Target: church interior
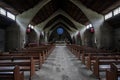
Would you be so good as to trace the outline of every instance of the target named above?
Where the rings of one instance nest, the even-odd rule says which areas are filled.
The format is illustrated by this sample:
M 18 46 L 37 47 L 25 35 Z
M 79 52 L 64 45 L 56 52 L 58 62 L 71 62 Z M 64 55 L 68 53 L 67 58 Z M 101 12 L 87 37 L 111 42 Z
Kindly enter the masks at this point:
M 0 0 L 0 80 L 120 80 L 120 0 L 103 0 L 105 1 L 99 0 Z

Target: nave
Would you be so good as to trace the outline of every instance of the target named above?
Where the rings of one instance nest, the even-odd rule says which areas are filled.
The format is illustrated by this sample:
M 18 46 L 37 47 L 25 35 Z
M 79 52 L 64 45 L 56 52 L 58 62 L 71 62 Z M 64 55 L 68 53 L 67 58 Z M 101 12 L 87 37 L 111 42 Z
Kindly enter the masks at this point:
M 92 80 L 96 79 L 103 80 L 120 80 L 120 22 L 120 0 L 0 0 L 0 80 L 62 80 Z
M 44 64 L 42 66 L 40 70 L 38 71 L 36 71 L 36 76 L 32 79 L 35 80 L 99 80 L 97 79 L 93 76 L 92 71 L 86 69 L 86 66 L 82 64 L 80 60 L 79 60 L 68 50 L 66 46 L 56 46 L 55 48 Z

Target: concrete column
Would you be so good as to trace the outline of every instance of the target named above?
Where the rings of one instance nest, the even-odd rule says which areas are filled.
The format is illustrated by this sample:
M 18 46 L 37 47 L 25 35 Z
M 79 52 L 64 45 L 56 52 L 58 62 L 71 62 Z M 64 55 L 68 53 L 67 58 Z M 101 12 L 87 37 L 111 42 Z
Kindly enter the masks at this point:
M 78 0 L 69 0 L 72 2 L 79 8 L 81 9 L 81 10 L 87 17 L 92 24 L 95 30 L 95 35 L 97 42 L 97 47 L 100 48 L 102 46 L 101 41 L 101 36 L 102 36 L 100 31 L 100 27 L 103 26 L 104 18 L 104 16 L 100 14 L 99 14 L 96 12 L 91 10 L 86 7 Z
M 45 32 L 44 36 L 45 34 L 45 43 L 48 43 L 48 32 Z
M 24 12 L 23 13 L 18 15 L 16 18 L 16 20 L 20 27 L 21 32 L 19 33 L 21 33 L 20 40 L 21 48 L 24 47 L 24 42 L 22 41 L 25 41 L 26 29 L 26 28 L 30 22 L 41 8 L 49 2 L 52 0 L 46 0 L 48 1 L 44 0 L 42 1 L 37 5 L 33 8 L 29 9 L 28 11 Z
M 36 33 L 37 38 L 36 39 L 37 44 L 39 44 L 40 34 L 40 30 L 36 27 L 35 26 L 34 30 Z

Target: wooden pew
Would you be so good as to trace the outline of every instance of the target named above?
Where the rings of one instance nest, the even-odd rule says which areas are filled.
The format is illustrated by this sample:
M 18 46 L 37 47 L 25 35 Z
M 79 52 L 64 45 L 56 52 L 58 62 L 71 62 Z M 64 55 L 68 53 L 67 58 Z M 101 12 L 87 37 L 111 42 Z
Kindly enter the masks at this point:
M 7 72 L 6 70 L 2 70 L 2 72 L 0 69 L 0 79 L 3 80 L 24 80 L 24 73 L 20 71 L 20 67 L 16 65 L 12 70 L 12 68 L 10 69 L 11 68 L 7 69 Z
M 8 70 L 12 68 L 16 65 L 19 65 L 20 69 L 20 71 L 29 71 L 30 73 L 30 80 L 35 73 L 35 64 L 33 58 L 34 57 L 25 57 L 27 58 L 23 57 L 25 58 L 20 58 L 18 59 L 17 57 L 15 61 L 15 59 L 13 60 L 0 60 L 0 69 L 1 67 L 0 72 L 5 71 L 7 72 L 11 70 Z
M 81 60 L 83 64 L 86 64 L 87 69 L 91 69 L 92 63 L 95 62 L 96 57 L 100 57 L 104 56 L 108 57 L 106 56 L 119 56 L 119 54 L 117 53 L 84 53 L 84 55 L 83 53 L 81 57 L 82 59 Z
M 68 49 L 80 60 L 81 58 L 80 57 L 83 52 L 84 54 L 84 48 L 81 46 L 73 44 L 69 45 L 67 45 Z
M 18 51 L 12 51 L 8 54 L 12 54 L 23 55 L 21 54 L 25 55 L 24 54 L 30 55 L 34 55 L 32 56 L 39 54 L 44 54 L 43 50 L 22 50 Z
M 106 69 L 110 69 L 110 64 L 113 63 L 120 63 L 120 56 L 107 56 L 109 57 L 104 56 L 102 57 L 96 57 L 95 62 L 93 64 L 93 70 L 92 68 L 94 75 L 98 78 L 100 78 L 100 74 L 99 73 L 103 71 L 104 71 L 105 73 Z
M 77 51 L 78 52 L 80 47 L 76 45 L 67 45 L 68 49 L 71 50 L 72 53 L 77 57 L 78 57 L 78 59 L 82 60 L 82 63 L 85 64 L 86 64 L 87 68 L 90 69 L 92 68 L 93 72 L 95 75 L 95 76 L 99 78 L 99 73 L 101 70 L 99 66 L 100 65 L 109 65 L 107 66 L 105 67 L 107 68 L 103 67 L 103 71 L 105 71 L 105 69 L 111 68 L 109 66 L 110 63 L 115 62 L 116 64 L 116 60 L 118 62 L 120 62 L 119 58 L 119 56 L 120 58 L 119 53 L 114 53 L 111 51 L 107 50 L 97 49 L 88 47 L 84 47 L 83 45 L 82 51 L 83 49 L 82 55 L 80 52 L 78 55 Z M 98 56 L 100 60 L 100 61 L 98 60 L 97 62 L 96 59 Z M 90 64 L 93 64 L 93 68 L 91 67 L 92 65 Z M 101 59 L 102 60 L 104 61 L 102 63 Z
M 37 47 L 27 48 L 22 50 L 14 51 L 10 51 L 10 54 L 19 54 L 23 53 L 24 54 L 31 55 L 35 56 L 36 55 L 41 54 L 41 56 L 43 59 L 42 60 L 44 64 L 44 59 L 45 61 L 50 54 L 54 48 L 54 45 L 46 45 L 48 46 L 41 47 Z M 29 54 L 27 54 L 27 53 L 28 53 Z
M 75 45 L 67 45 L 68 49 L 80 60 L 82 60 L 83 64 L 84 62 L 83 63 L 84 58 L 86 55 L 86 54 L 91 53 L 111 53 L 111 51 L 99 49 L 89 47 L 77 45 L 73 44 Z M 81 56 L 85 56 L 83 57 Z
M 3 68 L 3 66 L 13 67 L 15 65 L 19 65 L 20 66 L 20 70 L 23 71 L 30 71 L 30 80 L 33 75 L 34 75 L 35 71 L 35 65 L 33 64 L 38 63 L 39 64 L 39 68 L 40 68 L 45 59 L 46 59 L 54 48 L 54 44 L 53 46 L 50 46 L 46 48 L 41 48 L 43 49 L 39 48 L 35 47 L 37 48 L 31 48 L 24 50 L 10 52 L 10 54 L 0 54 L 0 66 Z M 2 71 L 2 70 L 7 72 L 9 68 L 4 69 L 6 68 L 0 70 Z M 30 61 L 26 61 L 27 58 L 27 60 L 30 59 Z M 31 58 L 32 59 L 29 58 L 30 56 Z M 34 61 L 33 59 L 34 57 Z
M 82 63 L 86 64 L 85 63 L 86 58 L 90 56 L 91 58 L 95 56 L 106 56 L 117 55 L 119 54 L 115 53 L 114 54 L 110 52 L 106 51 L 103 50 L 103 51 L 99 49 L 96 49 L 92 48 L 94 49 L 91 48 L 89 52 L 89 48 L 88 50 L 86 49 L 87 50 L 83 53 L 82 53 L 81 57 Z
M 32 50 L 34 51 L 28 51 L 30 50 L 24 51 L 25 50 L 21 51 L 14 51 L 10 52 L 10 55 L 14 55 L 18 56 L 16 55 L 23 56 L 39 56 L 40 57 L 40 61 L 41 63 L 39 64 L 43 64 L 46 58 L 47 58 L 46 55 L 48 55 L 40 51 Z
M 35 48 L 31 48 L 31 50 L 29 50 L 30 48 L 27 50 L 13 51 L 10 52 L 10 54 L 0 54 L 0 56 L 8 56 L 6 55 L 11 56 L 33 56 L 33 57 L 35 56 L 39 56 L 39 65 L 40 63 L 39 69 L 41 66 L 50 54 L 50 53 L 54 48 L 54 45 L 52 49 L 52 46 L 50 50 L 49 48 L 50 52 L 47 53 L 43 53 L 43 50 L 42 50 L 38 48 L 33 49 Z
M 33 52 L 33 54 L 27 54 L 23 53 L 17 54 L 18 53 L 14 54 L 4 54 L 0 55 L 0 60 L 15 60 L 24 59 L 22 60 L 27 59 L 29 59 L 27 58 L 33 57 L 35 64 L 36 65 L 38 65 L 40 70 L 41 67 L 43 62 L 43 59 L 41 54 L 35 54 L 35 56 Z
M 106 70 L 106 80 L 118 80 L 118 77 L 120 77 L 120 64 L 116 63 L 118 64 L 112 63 L 110 65 L 110 69 L 108 70 Z

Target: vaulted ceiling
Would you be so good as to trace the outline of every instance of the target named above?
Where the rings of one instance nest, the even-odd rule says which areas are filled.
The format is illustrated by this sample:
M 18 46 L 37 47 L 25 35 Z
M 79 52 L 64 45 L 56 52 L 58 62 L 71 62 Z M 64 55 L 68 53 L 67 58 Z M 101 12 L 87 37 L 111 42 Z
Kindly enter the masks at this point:
M 69 0 L 50 0 L 50 2 L 44 6 L 43 7 L 43 8 L 39 10 L 39 11 L 32 20 L 30 24 L 37 25 L 42 22 L 49 18 L 54 12 L 60 9 L 62 9 L 64 11 L 76 21 L 84 25 L 89 22 L 89 21 L 83 12 L 73 3 Z M 0 6 L 3 7 L 16 15 L 19 14 L 20 14 L 32 8 L 40 2 L 44 0 L 0 0 Z M 111 6 L 111 5 L 116 4 L 118 3 L 116 2 L 120 2 L 119 0 L 78 0 L 84 5 L 94 11 L 101 14 L 105 14 L 107 13 L 115 7 L 116 6 L 112 7 Z M 67 18 L 65 16 L 59 15 L 57 16 L 51 20 L 47 24 L 44 28 L 45 29 L 49 27 L 51 25 L 56 21 L 59 19 L 61 19 L 71 26 L 73 28 L 77 29 L 73 23 Z
M 57 20 L 62 20 L 69 24 L 72 28 L 77 29 L 75 26 L 69 19 L 62 15 L 59 15 L 55 17 L 47 23 L 47 25 L 43 28 L 46 29 L 47 28 Z
M 56 11 L 59 9 L 62 9 L 63 10 L 72 17 L 72 18 L 80 23 L 84 24 L 85 23 L 88 21 L 87 17 L 83 14 L 81 10 L 71 2 L 68 0 L 53 0 L 50 2 L 41 9 L 36 15 L 32 21 L 33 22 L 35 23 L 33 24 L 38 24 L 45 20 L 49 17 Z
M 61 22 L 58 22 L 58 23 L 51 27 L 50 29 L 51 31 L 55 29 L 57 27 L 62 27 L 68 31 L 72 31 L 69 27 Z

